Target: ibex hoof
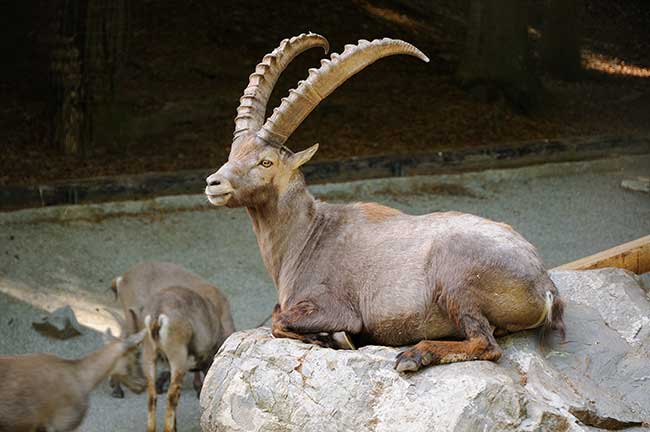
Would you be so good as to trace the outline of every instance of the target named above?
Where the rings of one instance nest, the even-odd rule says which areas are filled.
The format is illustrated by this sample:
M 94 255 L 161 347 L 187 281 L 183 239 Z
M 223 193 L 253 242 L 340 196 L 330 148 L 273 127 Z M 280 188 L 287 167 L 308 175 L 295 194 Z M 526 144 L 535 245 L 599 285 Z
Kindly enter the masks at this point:
M 339 348 L 338 344 L 334 340 L 331 334 L 327 333 L 320 333 L 316 334 L 309 334 L 303 335 L 302 341 L 306 343 L 316 345 L 323 348 L 330 348 L 335 349 Z
M 423 367 L 429 365 L 431 362 L 431 355 L 428 353 L 424 353 L 416 347 L 413 347 L 399 354 L 396 358 L 394 369 L 400 372 L 414 372 L 419 370 Z
M 124 392 L 120 386 L 114 386 L 112 390 L 111 395 L 113 398 L 117 398 L 121 399 L 125 397 Z
M 401 358 L 398 354 L 394 368 L 396 370 L 399 372 L 414 372 L 420 369 L 417 361 L 413 359 L 409 358 Z

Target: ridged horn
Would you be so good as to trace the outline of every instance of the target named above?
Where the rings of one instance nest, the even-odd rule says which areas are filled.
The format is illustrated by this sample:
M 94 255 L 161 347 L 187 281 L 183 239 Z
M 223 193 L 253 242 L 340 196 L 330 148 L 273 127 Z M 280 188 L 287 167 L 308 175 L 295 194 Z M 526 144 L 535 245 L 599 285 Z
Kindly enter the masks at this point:
M 329 48 L 329 43 L 323 36 L 309 32 L 289 39 L 284 39 L 275 50 L 264 56 L 261 62 L 256 67 L 254 72 L 250 75 L 248 84 L 241 97 L 235 120 L 234 140 L 244 134 L 257 132 L 264 123 L 267 102 L 276 83 L 281 73 L 297 55 L 311 48 L 322 47 L 327 55 Z
M 414 56 L 426 62 L 430 61 L 428 57 L 414 46 L 404 41 L 385 38 L 372 41 L 360 40 L 357 45 L 346 45 L 344 51 L 340 54 L 333 53 L 330 58 L 321 60 L 321 67 L 318 69 L 310 68 L 308 77 L 305 81 L 301 81 L 296 89 L 291 89 L 288 97 L 282 99 L 280 106 L 273 111 L 273 115 L 267 120 L 257 134 L 261 139 L 274 146 L 281 146 L 316 106 L 320 102 L 348 79 L 366 67 L 378 60 L 388 56 L 401 54 Z

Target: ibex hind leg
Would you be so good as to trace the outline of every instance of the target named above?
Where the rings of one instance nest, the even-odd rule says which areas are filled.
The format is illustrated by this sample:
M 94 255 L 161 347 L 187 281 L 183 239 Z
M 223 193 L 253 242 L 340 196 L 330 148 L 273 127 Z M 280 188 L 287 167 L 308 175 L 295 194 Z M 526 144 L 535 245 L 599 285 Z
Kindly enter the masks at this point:
M 166 353 L 169 361 L 171 378 L 167 394 L 167 405 L 165 415 L 165 423 L 164 432 L 176 432 L 176 413 L 177 407 L 181 394 L 181 389 L 183 378 L 187 372 L 188 358 L 187 346 L 184 344 L 179 344 L 179 346 L 168 348 Z
M 143 372 L 146 378 L 147 384 L 148 416 L 147 414 L 147 432 L 155 432 L 156 428 L 156 415 L 157 395 L 155 385 L 157 351 L 151 340 L 145 340 L 142 356 L 142 366 Z
M 395 369 L 401 372 L 408 371 L 416 371 L 426 366 L 476 360 L 484 360 L 497 361 L 501 356 L 501 350 L 496 342 L 489 322 L 477 306 L 466 300 L 446 299 L 441 296 L 440 306 L 448 315 L 460 331 L 467 339 L 463 341 L 436 341 L 424 340 L 398 355 L 395 364 Z
M 193 381 L 193 387 L 196 393 L 197 399 L 200 398 L 200 394 L 202 389 L 203 380 L 201 376 L 201 371 L 196 371 L 194 372 Z M 207 374 L 207 368 L 205 373 L 204 371 L 204 377 L 206 372 Z

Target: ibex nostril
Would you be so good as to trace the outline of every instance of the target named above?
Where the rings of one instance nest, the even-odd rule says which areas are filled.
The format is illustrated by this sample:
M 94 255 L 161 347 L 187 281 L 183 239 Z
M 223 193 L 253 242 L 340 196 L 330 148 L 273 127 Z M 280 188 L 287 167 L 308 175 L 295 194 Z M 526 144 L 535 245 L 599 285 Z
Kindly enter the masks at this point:
M 208 184 L 210 186 L 218 186 L 222 183 L 220 181 L 216 180 L 211 180 L 213 181 L 209 181 Z

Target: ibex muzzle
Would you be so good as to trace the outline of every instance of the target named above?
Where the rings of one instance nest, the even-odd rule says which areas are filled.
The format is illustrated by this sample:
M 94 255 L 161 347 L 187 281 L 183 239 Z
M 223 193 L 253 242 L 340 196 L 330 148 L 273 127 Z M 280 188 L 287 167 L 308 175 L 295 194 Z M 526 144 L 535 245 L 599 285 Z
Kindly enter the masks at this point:
M 285 40 L 257 66 L 241 99 L 236 118 L 234 137 L 228 162 L 207 180 L 206 194 L 213 204 L 247 208 L 264 263 L 278 290 L 278 301 L 272 316 L 273 334 L 324 346 L 339 347 L 337 333 L 345 332 L 358 342 L 397 346 L 417 344 L 398 356 L 395 367 L 400 371 L 413 371 L 427 365 L 472 360 L 497 360 L 502 353 L 493 335 L 542 326 L 563 331 L 562 302 L 534 247 L 509 226 L 471 215 L 453 212 L 411 216 L 394 209 L 373 203 L 334 205 L 314 199 L 307 189 L 299 168 L 315 154 L 318 144 L 296 154 L 284 146 L 286 140 L 318 103 L 349 78 L 378 59 L 402 53 L 428 62 L 427 57 L 415 47 L 403 41 L 386 39 L 346 46 L 343 52 L 321 62 L 321 68 L 309 70 L 309 76 L 264 120 L 268 98 L 281 72 L 296 55 L 312 46 L 328 49 L 328 42 L 321 36 L 309 33 Z M 442 338 L 455 338 L 459 341 L 437 341 Z
M 219 172 L 213 174 L 207 178 L 207 184 L 205 191 L 205 193 L 209 200 L 214 205 L 226 205 L 234 190 L 230 182 L 222 173 L 222 171 L 229 171 L 226 169 L 220 169 Z

